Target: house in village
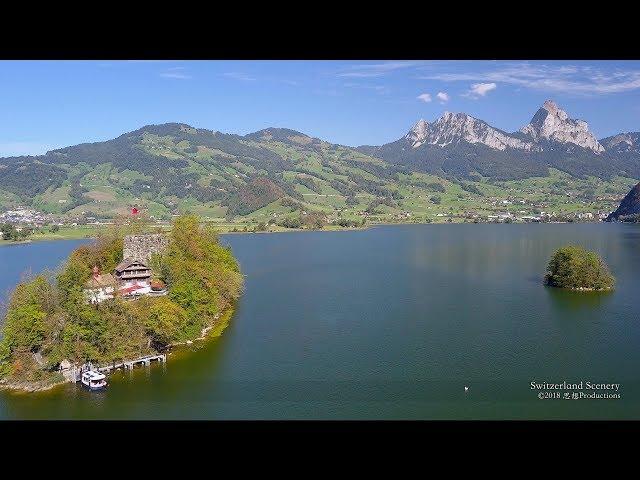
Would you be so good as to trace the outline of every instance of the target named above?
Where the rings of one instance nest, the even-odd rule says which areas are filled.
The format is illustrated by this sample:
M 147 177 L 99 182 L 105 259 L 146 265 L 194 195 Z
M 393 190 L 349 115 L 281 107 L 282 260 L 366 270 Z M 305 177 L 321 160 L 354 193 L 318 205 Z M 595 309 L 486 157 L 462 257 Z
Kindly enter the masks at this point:
M 165 237 L 158 234 L 152 235 L 134 235 L 125 237 L 123 253 L 124 260 L 115 267 L 113 274 L 101 274 L 98 267 L 94 267 L 92 276 L 85 284 L 85 295 L 90 303 L 97 303 L 113 297 L 119 295 L 125 298 L 136 298 L 142 295 L 165 295 L 167 292 L 162 282 L 152 280 L 153 274 L 152 270 L 148 263 L 152 254 L 162 252 L 167 244 Z

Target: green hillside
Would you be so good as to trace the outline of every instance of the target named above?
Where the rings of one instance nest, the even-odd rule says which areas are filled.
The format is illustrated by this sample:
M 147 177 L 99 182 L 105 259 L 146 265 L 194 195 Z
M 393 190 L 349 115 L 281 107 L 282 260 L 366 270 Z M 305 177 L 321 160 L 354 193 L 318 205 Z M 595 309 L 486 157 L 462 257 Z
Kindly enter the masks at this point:
M 127 213 L 132 206 L 145 209 L 154 218 L 161 220 L 186 211 L 210 218 L 245 219 L 257 222 L 277 221 L 317 212 L 336 218 L 359 219 L 366 217 L 374 221 L 460 221 L 507 211 L 521 215 L 538 213 L 542 211 L 562 213 L 612 211 L 638 179 L 621 176 L 571 175 L 555 168 L 533 168 L 530 160 L 518 167 L 518 159 L 513 159 L 515 176 L 506 175 L 504 152 L 500 152 L 500 169 L 466 170 L 458 176 L 455 170 L 426 168 L 417 159 L 404 163 L 376 158 L 374 150 L 356 149 L 328 143 L 292 130 L 272 128 L 242 136 L 194 128 L 184 124 L 165 124 L 147 126 L 109 141 L 62 148 L 37 157 L 0 158 L 0 207 L 28 205 L 43 211 L 72 217 L 84 214 L 107 218 Z M 447 162 L 446 156 L 438 159 L 439 165 Z

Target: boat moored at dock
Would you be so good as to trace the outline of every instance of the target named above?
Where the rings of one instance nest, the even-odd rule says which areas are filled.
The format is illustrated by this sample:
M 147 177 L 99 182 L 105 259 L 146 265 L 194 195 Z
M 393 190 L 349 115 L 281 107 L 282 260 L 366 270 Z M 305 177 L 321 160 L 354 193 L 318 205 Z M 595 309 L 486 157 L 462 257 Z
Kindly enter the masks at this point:
M 82 373 L 81 379 L 81 383 L 85 386 L 91 390 L 99 390 L 104 388 L 107 386 L 106 377 L 104 374 L 91 370 Z

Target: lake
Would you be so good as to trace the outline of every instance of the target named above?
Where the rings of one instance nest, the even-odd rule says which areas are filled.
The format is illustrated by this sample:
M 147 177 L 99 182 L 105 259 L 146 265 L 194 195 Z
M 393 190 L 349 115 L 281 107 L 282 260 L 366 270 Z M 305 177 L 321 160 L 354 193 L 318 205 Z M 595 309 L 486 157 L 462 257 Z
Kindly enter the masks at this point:
M 640 270 L 640 226 L 617 224 L 461 224 L 386 226 L 359 231 L 224 235 L 221 242 L 231 246 L 246 277 L 245 292 L 223 336 L 173 352 L 166 364 L 113 374 L 107 391 L 92 394 L 71 383 L 39 394 L 0 392 L 0 419 L 555 419 L 640 419 L 640 310 L 638 274 Z M 572 293 L 542 286 L 546 264 L 555 249 L 571 242 L 600 252 L 618 281 L 612 293 Z M 54 268 L 82 241 L 59 241 L 0 247 L 0 290 L 3 294 L 15 286 L 22 272 Z M 564 382 L 620 383 L 620 399 L 538 399 L 529 382 Z

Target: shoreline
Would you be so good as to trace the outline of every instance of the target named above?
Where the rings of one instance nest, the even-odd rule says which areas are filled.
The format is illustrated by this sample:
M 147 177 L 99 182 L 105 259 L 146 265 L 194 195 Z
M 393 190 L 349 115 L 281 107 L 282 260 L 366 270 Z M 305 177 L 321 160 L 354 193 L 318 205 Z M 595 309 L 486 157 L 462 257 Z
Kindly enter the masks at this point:
M 350 231 L 367 230 L 370 226 L 383 225 L 388 225 L 382 223 L 372 223 L 364 227 L 345 227 L 314 229 L 292 228 L 270 231 L 233 231 L 227 230 L 217 232 L 218 235 L 243 234 L 272 234 L 277 233 L 300 232 L 308 231 L 309 232 L 323 232 Z M 49 236 L 35 236 L 31 239 L 16 242 L 10 241 L 4 241 L 0 239 L 0 247 L 4 246 L 19 245 L 30 243 L 35 243 L 51 241 L 80 240 L 91 240 L 97 238 L 96 234 L 79 236 L 74 235 L 66 236 L 57 236 L 53 237 Z M 399 224 L 390 223 L 389 225 L 410 225 L 419 223 L 397 223 Z
M 169 345 L 167 349 L 167 355 L 175 347 L 181 347 L 191 345 L 197 341 L 211 340 L 220 336 L 224 330 L 229 324 L 235 310 L 234 305 L 228 307 L 217 315 L 212 325 L 205 327 L 201 330 L 200 336 L 193 339 L 182 342 L 175 342 Z M 48 383 L 47 381 L 37 383 L 18 380 L 0 380 L 0 392 L 2 390 L 14 393 L 35 393 L 47 391 L 64 384 L 74 383 L 64 378 L 57 380 L 51 379 Z
M 200 341 L 219 337 L 227 326 L 235 310 L 234 306 L 232 305 L 215 316 L 213 324 L 203 328 L 201 331 L 200 336 L 193 339 L 180 342 L 175 342 L 168 345 L 169 350 L 170 348 L 191 345 L 197 341 Z
M 502 225 L 551 224 L 555 225 L 566 224 L 592 224 L 615 223 L 626 223 L 624 222 L 590 221 L 580 222 L 571 222 L 560 221 L 556 222 L 477 222 L 479 223 L 471 222 L 380 222 L 370 223 L 364 226 L 358 227 L 343 227 L 315 229 L 294 228 L 270 231 L 232 231 L 228 230 L 216 232 L 221 236 L 235 234 L 272 234 L 296 232 L 338 232 L 363 231 L 378 226 L 398 226 L 421 225 L 461 225 L 465 224 L 482 225 Z M 34 237 L 29 239 L 16 242 L 4 241 L 0 240 L 0 247 L 5 246 L 20 245 L 50 241 L 79 240 L 91 240 L 96 238 L 96 235 L 85 235 L 81 236 L 71 235 L 70 236 L 40 237 Z
M 20 245 L 32 243 L 38 240 L 28 239 L 27 240 L 13 241 L 8 241 L 0 240 L 0 245 Z
M 4 380 L 0 381 L 0 389 L 14 393 L 35 393 L 47 391 L 59 386 L 70 382 L 64 378 L 61 380 L 57 380 L 50 383 L 31 383 L 24 381 L 15 381 L 10 380 L 8 381 Z
M 614 290 L 613 286 L 612 288 L 602 288 L 580 287 L 573 288 L 569 287 L 560 287 L 553 285 L 547 284 L 545 283 L 544 285 L 550 288 L 566 291 L 573 292 L 585 292 L 589 293 L 600 292 L 610 292 Z

